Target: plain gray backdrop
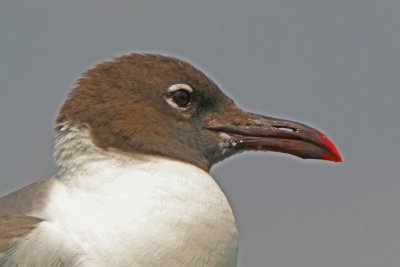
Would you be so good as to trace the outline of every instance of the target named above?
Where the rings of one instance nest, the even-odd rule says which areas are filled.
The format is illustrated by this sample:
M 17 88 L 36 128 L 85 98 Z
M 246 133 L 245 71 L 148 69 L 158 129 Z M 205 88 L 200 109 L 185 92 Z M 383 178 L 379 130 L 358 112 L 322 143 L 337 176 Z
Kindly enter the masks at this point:
M 325 132 L 339 148 L 344 158 L 343 164 L 300 159 L 275 153 L 246 153 L 226 160 L 213 168 L 212 172 L 230 199 L 236 215 L 240 238 L 239 266 L 310 267 L 379 267 L 400 266 L 400 140 L 400 14 L 400 1 L 341 0 L 200 1 L 166 0 L 154 1 L 102 0 L 36 1 L 0 0 L 0 194 L 5 194 L 45 176 L 54 174 L 55 168 L 52 162 L 53 122 L 59 107 L 75 80 L 84 69 L 100 61 L 129 52 L 156 52 L 184 58 L 207 72 L 238 105 L 250 111 L 304 122 Z

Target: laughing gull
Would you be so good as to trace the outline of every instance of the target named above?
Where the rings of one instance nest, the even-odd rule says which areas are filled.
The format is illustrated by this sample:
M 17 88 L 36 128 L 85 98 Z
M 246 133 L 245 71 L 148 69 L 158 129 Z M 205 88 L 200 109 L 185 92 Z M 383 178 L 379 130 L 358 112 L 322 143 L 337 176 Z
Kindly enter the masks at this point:
M 84 73 L 63 104 L 56 120 L 56 135 L 54 159 L 59 171 L 52 177 L 43 179 L 8 195 L 0 198 L 0 266 L 52 266 L 114 266 L 145 267 L 162 266 L 219 267 L 236 266 L 238 245 L 236 224 L 230 205 L 221 189 L 208 172 L 215 163 L 245 150 L 258 150 L 288 153 L 302 158 L 319 159 L 340 162 L 341 156 L 331 141 L 319 131 L 300 123 L 248 113 L 240 109 L 205 74 L 186 62 L 167 56 L 148 54 L 130 54 L 100 64 Z

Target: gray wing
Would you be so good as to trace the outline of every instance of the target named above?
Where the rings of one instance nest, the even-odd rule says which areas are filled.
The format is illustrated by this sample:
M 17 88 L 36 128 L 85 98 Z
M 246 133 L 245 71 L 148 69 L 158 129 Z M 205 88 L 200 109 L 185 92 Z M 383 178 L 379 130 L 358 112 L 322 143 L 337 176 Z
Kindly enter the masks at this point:
M 22 238 L 28 234 L 41 222 L 44 220 L 34 217 L 22 215 L 0 215 L 0 260 L 2 254 L 6 253 L 12 247 L 14 243 L 18 241 L 19 238 Z
M 25 246 L 24 242 L 29 239 L 28 235 L 45 220 L 32 216 L 20 215 L 0 214 L 0 267 L 17 267 L 21 266 L 40 267 L 55 267 L 78 266 L 74 264 L 67 264 L 61 260 L 61 256 L 47 253 L 37 254 L 35 251 L 35 242 L 33 246 L 23 248 Z M 22 246 L 24 258 L 20 257 L 18 252 Z M 40 259 L 40 261 L 36 260 Z
M 41 210 L 44 206 L 51 188 L 54 182 L 54 178 L 50 177 L 50 178 L 43 179 L 0 198 L 0 266 L 16 266 L 16 263 L 10 262 L 13 250 L 23 238 L 36 228 L 36 226 L 44 220 L 42 219 L 31 215 Z
M 0 254 L 9 248 L 11 242 L 19 237 L 23 236 L 31 231 L 37 223 L 41 222 L 42 220 L 33 216 L 28 216 L 43 207 L 48 195 L 49 189 L 53 182 L 53 178 L 46 178 L 18 190 L 0 198 Z
M 47 200 L 52 187 L 57 180 L 53 177 L 49 177 L 31 184 L 11 193 L 0 198 L 0 214 L 14 214 L 31 215 L 43 209 Z

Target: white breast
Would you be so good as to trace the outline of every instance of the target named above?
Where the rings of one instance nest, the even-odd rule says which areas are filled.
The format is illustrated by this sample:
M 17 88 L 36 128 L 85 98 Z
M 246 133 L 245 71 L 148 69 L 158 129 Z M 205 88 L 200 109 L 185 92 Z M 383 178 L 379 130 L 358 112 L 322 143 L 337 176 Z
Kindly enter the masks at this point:
M 35 257 L 43 260 L 42 267 L 52 257 L 59 257 L 61 261 L 76 266 L 193 266 L 236 266 L 237 242 L 237 234 L 234 218 L 229 203 L 220 188 L 209 174 L 190 164 L 158 157 L 139 156 L 134 160 L 118 156 L 102 157 L 75 170 L 73 175 L 67 171 L 52 190 L 48 207 L 37 215 L 45 217 L 48 221 L 41 224 L 30 237 L 30 240 L 40 240 L 41 251 Z M 24 244 L 27 249 L 30 244 L 29 240 Z

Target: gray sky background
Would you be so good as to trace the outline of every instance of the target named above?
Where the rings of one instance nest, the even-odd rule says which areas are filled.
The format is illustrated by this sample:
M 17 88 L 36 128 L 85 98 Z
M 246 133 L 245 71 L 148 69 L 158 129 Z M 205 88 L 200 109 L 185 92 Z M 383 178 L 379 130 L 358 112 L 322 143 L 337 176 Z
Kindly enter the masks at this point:
M 236 214 L 240 237 L 239 266 L 320 267 L 350 266 L 355 267 L 398 267 L 400 263 L 400 142 L 398 138 L 400 129 L 400 1 L 343 0 L 201 1 L 165 0 L 161 1 L 95 0 L 71 0 L 67 1 L 39 0 L 34 1 L 0 0 L 0 194 L 4 194 L 45 176 L 52 175 L 55 169 L 52 162 L 53 122 L 60 104 L 78 76 L 84 69 L 102 60 L 129 52 L 157 52 L 181 57 L 195 64 L 213 77 L 219 84 L 241 107 L 254 112 L 301 121 L 324 131 L 338 146 L 344 157 L 344 164 L 305 160 L 274 153 L 247 153 L 231 158 L 214 167 L 212 172 L 230 199 Z

